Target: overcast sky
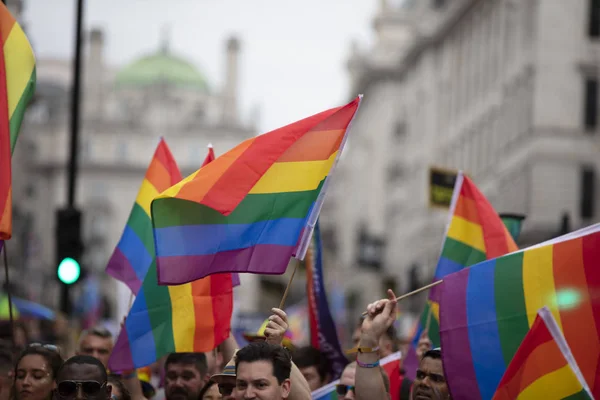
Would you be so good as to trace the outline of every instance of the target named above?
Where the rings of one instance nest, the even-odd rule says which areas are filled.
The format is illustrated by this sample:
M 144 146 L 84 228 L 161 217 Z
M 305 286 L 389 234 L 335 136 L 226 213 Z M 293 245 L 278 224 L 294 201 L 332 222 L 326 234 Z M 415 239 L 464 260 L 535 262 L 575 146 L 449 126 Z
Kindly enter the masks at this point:
M 348 75 L 345 66 L 352 40 L 356 39 L 365 46 L 372 40 L 372 19 L 379 0 L 306 0 L 302 1 L 264 0 L 85 0 L 85 28 L 100 26 L 105 29 L 107 41 L 107 57 L 110 65 L 121 66 L 146 53 L 154 51 L 158 48 L 163 27 L 170 26 L 171 46 L 173 51 L 191 60 L 206 76 L 213 87 L 221 87 L 224 71 L 224 54 L 225 40 L 232 34 L 238 35 L 242 42 L 241 85 L 241 98 L 244 115 L 248 115 L 253 105 L 259 105 L 261 112 L 260 131 L 272 129 L 331 107 L 343 104 L 350 97 Z M 76 0 L 26 0 L 25 19 L 29 35 L 39 57 L 69 57 L 73 50 L 73 35 Z

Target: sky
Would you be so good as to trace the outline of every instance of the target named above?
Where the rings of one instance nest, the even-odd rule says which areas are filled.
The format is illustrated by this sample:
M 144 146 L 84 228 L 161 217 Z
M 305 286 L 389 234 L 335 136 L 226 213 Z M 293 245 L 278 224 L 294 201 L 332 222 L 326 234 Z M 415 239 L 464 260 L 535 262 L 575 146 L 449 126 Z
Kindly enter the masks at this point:
M 144 54 L 156 51 L 161 43 L 161 35 L 169 31 L 171 50 L 193 62 L 206 77 L 213 88 L 221 88 L 224 76 L 225 42 L 232 34 L 241 39 L 240 96 L 243 117 L 248 118 L 254 107 L 260 108 L 259 128 L 262 133 L 335 106 L 344 104 L 358 93 L 350 93 L 350 82 L 346 67 L 352 41 L 356 39 L 362 47 L 368 47 L 373 39 L 372 20 L 380 0 L 306 0 L 299 2 L 275 0 L 85 0 L 84 29 L 95 27 L 103 28 L 106 36 L 106 56 L 108 63 L 114 66 L 123 66 Z M 76 0 L 24 0 L 26 28 L 38 58 L 51 57 L 67 58 L 73 54 L 73 43 Z

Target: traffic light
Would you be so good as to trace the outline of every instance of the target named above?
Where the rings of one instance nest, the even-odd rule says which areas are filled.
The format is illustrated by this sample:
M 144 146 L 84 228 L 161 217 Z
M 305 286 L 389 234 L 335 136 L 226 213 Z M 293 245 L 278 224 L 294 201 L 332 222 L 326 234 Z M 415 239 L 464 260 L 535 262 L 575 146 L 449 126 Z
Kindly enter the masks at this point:
M 81 260 L 83 253 L 83 243 L 81 235 L 81 212 L 72 207 L 58 210 L 56 216 L 56 238 L 57 242 L 56 253 L 57 258 L 56 267 L 56 275 L 62 287 L 61 292 L 61 308 L 63 312 L 68 313 L 70 309 L 69 289 L 73 284 L 77 283 L 82 273 Z

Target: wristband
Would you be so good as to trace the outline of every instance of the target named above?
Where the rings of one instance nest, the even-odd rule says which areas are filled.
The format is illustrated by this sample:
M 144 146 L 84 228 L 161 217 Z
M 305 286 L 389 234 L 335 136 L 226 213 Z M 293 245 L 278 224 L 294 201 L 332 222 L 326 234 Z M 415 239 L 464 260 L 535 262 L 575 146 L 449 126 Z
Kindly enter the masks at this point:
M 364 368 L 375 368 L 380 366 L 380 364 L 379 360 L 374 363 L 363 363 L 357 358 L 356 362 L 359 367 Z
M 346 354 L 352 354 L 359 353 L 364 354 L 371 353 L 375 353 L 379 351 L 379 346 L 373 348 L 367 347 L 356 347 L 346 351 Z

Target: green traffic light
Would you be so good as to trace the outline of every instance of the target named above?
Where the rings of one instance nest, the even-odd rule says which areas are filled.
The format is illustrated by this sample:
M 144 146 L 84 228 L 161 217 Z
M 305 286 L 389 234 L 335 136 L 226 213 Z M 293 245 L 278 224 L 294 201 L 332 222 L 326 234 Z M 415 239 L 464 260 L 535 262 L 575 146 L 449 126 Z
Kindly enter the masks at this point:
M 62 260 L 58 267 L 57 274 L 60 281 L 65 284 L 69 285 L 74 283 L 78 280 L 80 276 L 81 270 L 79 263 L 72 258 L 68 257 Z

